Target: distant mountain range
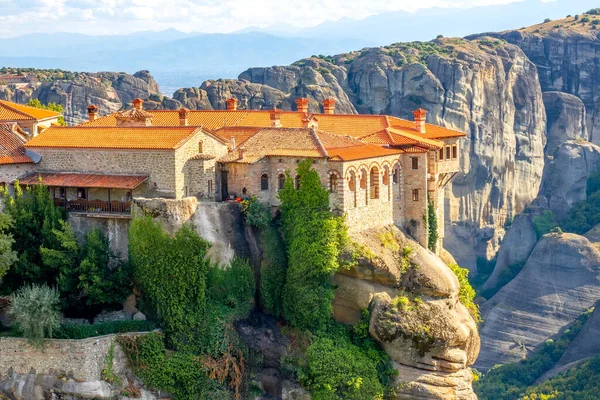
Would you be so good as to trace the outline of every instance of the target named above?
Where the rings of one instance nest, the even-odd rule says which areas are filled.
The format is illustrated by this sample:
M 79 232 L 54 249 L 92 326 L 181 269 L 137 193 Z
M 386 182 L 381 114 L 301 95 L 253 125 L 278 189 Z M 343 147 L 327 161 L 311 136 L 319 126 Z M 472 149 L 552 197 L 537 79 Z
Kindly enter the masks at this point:
M 43 34 L 30 34 L 8 39 L 0 39 L 0 66 L 44 68 L 55 68 L 76 71 L 121 71 L 131 73 L 144 69 L 150 70 L 156 78 L 164 93 L 169 95 L 179 87 L 199 86 L 205 79 L 222 78 L 234 78 L 242 71 L 252 66 L 285 65 L 314 54 L 333 54 L 400 41 L 427 41 L 440 34 L 448 37 L 463 36 L 474 32 L 499 31 L 537 23 L 547 18 L 560 18 L 573 11 L 573 1 L 563 0 L 550 1 L 526 0 L 505 5 L 472 7 L 468 9 L 446 8 L 433 8 L 411 13 L 400 11 L 372 16 L 361 20 L 343 19 L 336 22 L 328 22 L 311 28 L 301 29 L 279 24 L 266 29 L 250 28 L 231 34 L 210 34 L 186 33 L 171 29 L 159 32 L 145 31 L 128 35 L 94 36 L 72 33 Z M 595 0 L 578 0 L 576 5 L 581 13 L 600 4 Z

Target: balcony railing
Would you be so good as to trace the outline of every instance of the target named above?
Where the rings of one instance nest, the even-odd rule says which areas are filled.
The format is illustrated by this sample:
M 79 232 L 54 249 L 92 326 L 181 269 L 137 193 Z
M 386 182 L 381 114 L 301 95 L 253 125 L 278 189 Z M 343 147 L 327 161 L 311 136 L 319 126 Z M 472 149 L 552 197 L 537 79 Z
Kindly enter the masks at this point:
M 54 198 L 54 202 L 56 206 L 63 207 L 69 212 L 74 212 L 98 214 L 106 214 L 129 215 L 131 214 L 131 202 L 110 201 L 112 202 L 97 200 L 86 200 L 82 199 L 74 200 L 67 200 L 58 198 Z

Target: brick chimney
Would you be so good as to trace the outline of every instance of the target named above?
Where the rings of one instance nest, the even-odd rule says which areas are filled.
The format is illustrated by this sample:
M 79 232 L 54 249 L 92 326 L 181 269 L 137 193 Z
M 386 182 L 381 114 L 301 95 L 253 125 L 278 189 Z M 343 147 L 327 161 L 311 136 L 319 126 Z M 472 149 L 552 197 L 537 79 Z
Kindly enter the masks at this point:
M 297 107 L 298 112 L 304 113 L 307 114 L 308 112 L 308 108 L 309 102 L 308 98 L 306 98 L 302 97 L 304 98 L 299 98 L 295 100 Z
M 415 130 L 419 132 L 420 133 L 425 133 L 426 131 L 425 121 L 426 119 L 427 110 L 420 108 L 413 112 L 415 124 Z
M 188 123 L 189 111 L 187 108 L 183 107 L 178 110 L 180 126 L 188 126 Z
M 232 111 L 238 110 L 237 109 L 238 100 L 236 98 L 232 97 L 226 100 L 227 107 L 227 110 Z
M 323 101 L 324 114 L 334 114 L 334 108 L 336 100 L 333 98 L 328 98 L 324 100 Z
M 98 116 L 98 107 L 95 105 L 92 104 L 87 107 L 87 109 L 89 122 L 92 122 L 96 120 Z
M 144 109 L 143 108 L 143 104 L 144 102 L 143 100 L 139 98 L 135 98 L 132 102 L 135 109 L 140 110 Z
M 312 114 L 308 114 L 302 119 L 303 127 L 305 128 L 316 129 L 314 130 L 318 129 L 318 118 L 317 118 Z
M 275 107 L 270 113 L 271 125 L 271 127 L 281 127 L 281 110 L 280 110 Z

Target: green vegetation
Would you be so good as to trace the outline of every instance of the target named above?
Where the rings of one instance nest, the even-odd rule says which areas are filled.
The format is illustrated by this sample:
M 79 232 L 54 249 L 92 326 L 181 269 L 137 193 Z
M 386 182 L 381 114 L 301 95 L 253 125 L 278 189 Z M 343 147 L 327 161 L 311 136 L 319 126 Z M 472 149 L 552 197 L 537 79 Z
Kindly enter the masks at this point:
M 469 270 L 465 268 L 462 268 L 456 264 L 448 264 L 449 267 L 457 277 L 460 285 L 459 295 L 459 299 L 462 304 L 466 307 L 476 322 L 482 322 L 481 318 L 479 308 L 477 304 L 473 301 L 476 296 L 476 292 L 471 285 L 468 279 Z
M 584 17 L 579 20 L 580 22 L 580 23 L 584 24 L 588 22 L 590 22 L 590 18 L 586 16 L 587 17 Z
M 49 103 L 46 105 L 42 104 L 38 99 L 30 99 L 27 105 L 40 109 L 52 111 L 63 114 L 64 110 L 63 106 L 59 104 L 55 103 Z M 66 124 L 63 116 L 58 118 L 58 124 L 62 126 L 66 126 Z
M 339 258 L 343 247 L 346 242 L 346 230 L 342 218 L 333 216 L 329 210 L 328 191 L 322 186 L 319 175 L 311 166 L 311 160 L 306 160 L 298 165 L 297 171 L 300 181 L 299 189 L 295 189 L 293 180 L 288 173 L 284 188 L 280 191 L 282 224 L 288 251 L 288 268 L 283 298 L 284 316 L 293 326 L 303 329 L 321 330 L 330 319 L 332 314 L 333 287 L 330 279 L 340 266 Z
M 55 332 L 59 327 L 60 313 L 59 302 L 59 295 L 56 289 L 45 286 L 32 285 L 30 286 L 24 286 L 11 295 L 11 301 L 10 314 L 19 332 L 33 344 L 37 346 L 42 346 L 45 338 L 51 338 Z
M 0 282 L 4 274 L 5 276 L 9 269 L 17 260 L 17 253 L 13 250 L 14 240 L 12 235 L 8 232 L 13 226 L 12 218 L 8 214 L 1 213 L 0 216 Z
M 489 299 L 495 295 L 502 287 L 508 283 L 521 271 L 525 264 L 526 263 L 517 263 L 509 266 L 504 270 L 502 271 L 498 277 L 497 283 L 495 286 L 482 291 L 479 293 L 483 298 Z
M 553 21 L 549 18 L 545 18 L 547 19 L 544 19 L 544 23 L 547 23 Z
M 428 232 L 428 246 L 429 250 L 435 252 L 438 242 L 439 237 L 438 230 L 438 218 L 437 214 L 436 209 L 432 200 L 431 199 L 428 201 L 426 225 Z
M 569 345 L 581 330 L 591 315 L 592 309 L 581 315 L 569 328 L 564 331 L 558 340 L 549 340 L 541 346 L 539 350 L 520 362 L 501 365 L 493 368 L 473 385 L 474 389 L 480 400 L 513 400 L 525 395 L 528 388 L 544 373 L 552 368 L 560 358 Z
M 285 245 L 278 229 L 273 226 L 267 226 L 261 233 L 260 237 L 261 247 L 263 250 L 263 255 L 260 268 L 261 284 L 260 290 L 262 307 L 269 313 L 274 316 L 279 317 L 283 317 L 283 294 L 286 280 L 287 270 L 287 256 L 285 250 Z
M 244 216 L 246 222 L 249 226 L 259 228 L 265 228 L 270 222 L 271 218 L 269 209 L 267 205 L 261 202 L 254 196 L 249 199 L 241 202 L 242 212 Z
M 536 234 L 538 240 L 544 235 L 551 232 L 554 228 L 558 226 L 558 224 L 555 219 L 553 213 L 549 210 L 545 210 L 541 216 L 537 216 L 533 218 L 533 223 Z
M 600 15 L 600 8 L 594 8 L 589 10 L 584 14 L 593 15 Z
M 598 172 L 590 173 L 587 183 L 586 191 L 587 199 L 573 205 L 566 218 L 561 225 L 564 231 L 580 234 L 586 233 L 596 225 L 600 223 L 600 175 Z
M 600 391 L 600 356 L 595 356 L 563 374 L 554 377 L 537 386 L 527 389 L 527 395 L 523 396 L 520 400 L 569 400 L 573 399 L 582 400 L 596 400 Z
M 121 386 L 121 378 L 115 375 L 113 366 L 114 362 L 114 342 L 111 342 L 109 349 L 104 361 L 104 367 L 101 372 L 102 379 L 110 384 L 114 384 L 117 386 Z

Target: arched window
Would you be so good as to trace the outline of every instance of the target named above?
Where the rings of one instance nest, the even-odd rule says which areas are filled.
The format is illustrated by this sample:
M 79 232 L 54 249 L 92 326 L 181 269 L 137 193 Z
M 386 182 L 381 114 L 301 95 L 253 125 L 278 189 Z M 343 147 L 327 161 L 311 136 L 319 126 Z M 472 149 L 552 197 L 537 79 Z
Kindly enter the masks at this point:
M 298 175 L 296 175 L 295 180 L 295 187 L 297 190 L 300 189 L 300 176 Z
M 198 151 L 199 153 L 203 153 L 203 143 L 201 140 L 198 144 Z
M 384 169 L 382 181 L 383 185 L 389 185 L 389 170 L 388 166 L 384 166 Z
M 284 188 L 286 179 L 285 173 L 284 175 L 283 173 L 278 175 L 278 190 L 282 190 Z
M 373 199 L 378 199 L 379 197 L 379 172 L 378 168 L 374 166 L 374 167 L 371 168 L 370 173 L 370 198 Z
M 330 193 L 337 193 L 338 187 L 338 178 L 337 174 L 331 172 L 329 182 L 329 187 Z
M 398 184 L 399 182 L 399 169 L 400 168 L 396 167 L 393 170 L 393 174 L 392 181 L 393 179 L 393 184 Z
M 350 191 L 355 192 L 356 190 L 356 176 L 353 170 L 349 172 L 348 182 L 348 186 Z
M 364 190 L 365 188 L 366 190 L 367 182 L 367 175 L 365 170 L 363 168 L 360 172 L 360 188 Z
M 268 174 L 262 174 L 261 177 L 261 190 L 264 191 L 269 190 L 269 181 Z

